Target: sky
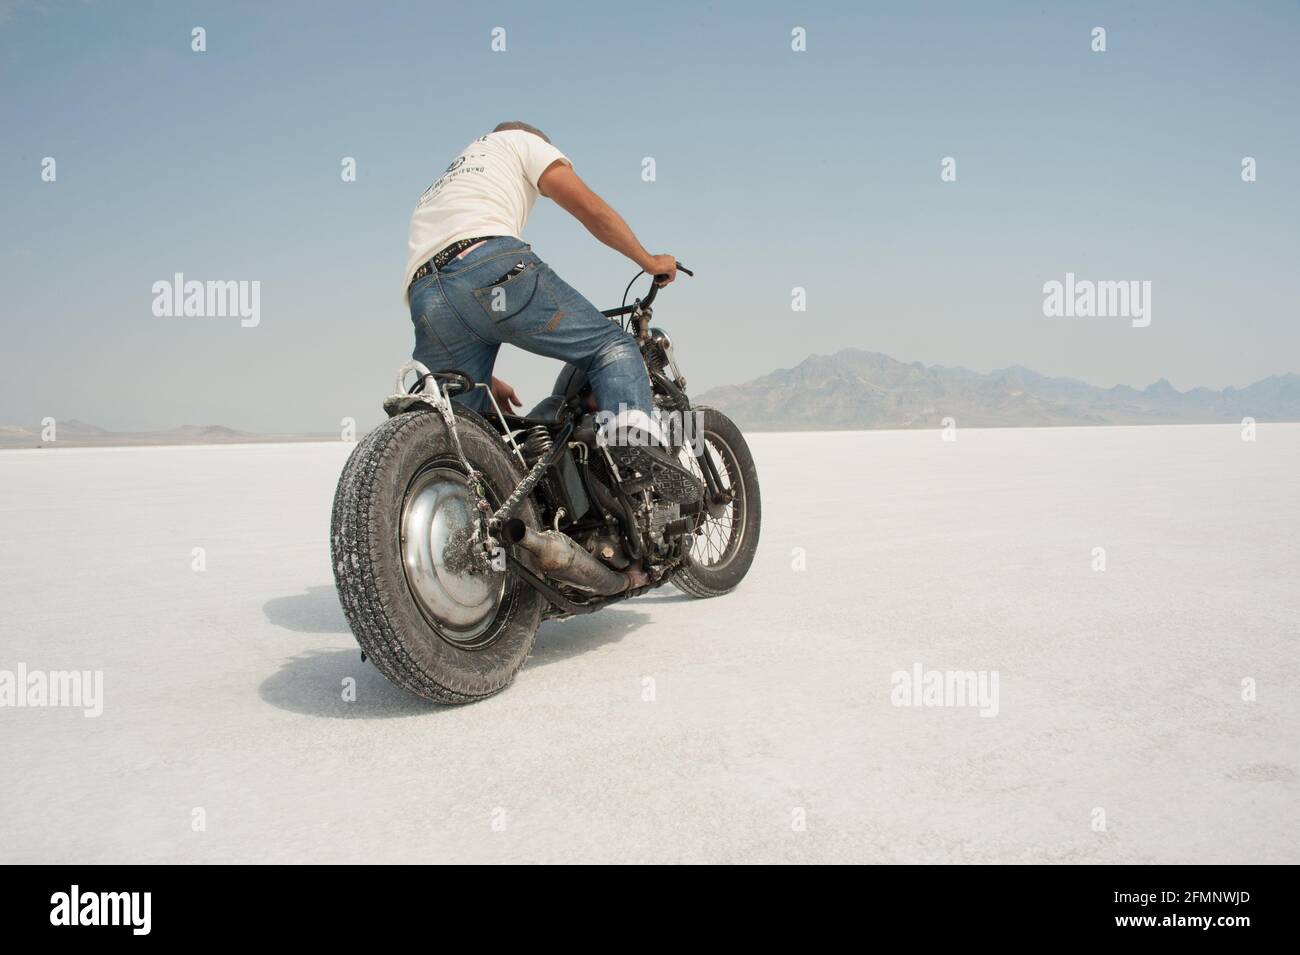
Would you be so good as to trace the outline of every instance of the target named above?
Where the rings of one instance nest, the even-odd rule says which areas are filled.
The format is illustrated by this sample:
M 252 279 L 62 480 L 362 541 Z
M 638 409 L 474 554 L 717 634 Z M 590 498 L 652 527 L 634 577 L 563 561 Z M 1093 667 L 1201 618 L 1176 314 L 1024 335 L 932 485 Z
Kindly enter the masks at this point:
M 344 417 L 372 425 L 413 340 L 400 289 L 409 216 L 419 195 L 466 143 L 507 119 L 539 125 L 654 252 L 670 252 L 696 271 L 659 296 L 655 323 L 670 331 L 691 391 L 743 381 L 847 346 L 984 372 L 1016 364 L 1101 385 L 1238 386 L 1300 368 L 1300 56 L 1300 3 L 738 3 L 141 2 L 0 0 L 0 425 L 76 418 L 121 431 L 216 423 L 253 431 L 337 432 Z M 539 255 L 601 308 L 617 304 L 636 268 L 543 198 L 524 235 Z M 1124 318 L 1045 317 L 1043 285 L 1070 272 L 1082 279 L 1151 282 L 1151 324 L 1140 329 Z M 260 319 L 155 316 L 153 285 L 180 272 L 188 279 L 260 282 Z M 555 363 L 504 349 L 496 369 L 531 403 L 548 391 Z M 1241 162 L 1253 156 L 1258 180 L 1242 182 Z M 343 157 L 356 159 L 356 181 L 342 181 Z M 941 180 L 943 158 L 956 159 L 956 181 Z M 1106 52 L 1092 50 L 1094 27 L 1106 29 Z M 191 50 L 193 28 L 206 31 L 206 51 Z M 793 288 L 805 289 L 806 311 L 792 310 Z M 806 50 L 791 49 L 794 28 L 805 30 Z M 496 27 L 505 29 L 505 51 L 491 49 Z M 42 180 L 45 158 L 55 159 L 55 181 Z M 642 179 L 644 158 L 654 158 L 655 180 Z

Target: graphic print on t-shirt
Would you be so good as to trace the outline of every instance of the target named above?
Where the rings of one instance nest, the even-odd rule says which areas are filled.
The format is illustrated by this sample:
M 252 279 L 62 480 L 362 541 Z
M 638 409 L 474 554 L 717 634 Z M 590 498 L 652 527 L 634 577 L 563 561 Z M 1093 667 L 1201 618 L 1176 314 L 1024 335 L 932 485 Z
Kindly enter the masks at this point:
M 456 158 L 447 168 L 442 175 L 431 184 L 421 196 L 417 204 L 417 209 L 421 208 L 434 198 L 446 186 L 453 174 L 466 173 L 481 173 L 485 172 L 485 167 L 481 165 L 466 167 L 465 164 L 469 158 L 480 158 L 482 153 L 473 154 L 465 153 Z

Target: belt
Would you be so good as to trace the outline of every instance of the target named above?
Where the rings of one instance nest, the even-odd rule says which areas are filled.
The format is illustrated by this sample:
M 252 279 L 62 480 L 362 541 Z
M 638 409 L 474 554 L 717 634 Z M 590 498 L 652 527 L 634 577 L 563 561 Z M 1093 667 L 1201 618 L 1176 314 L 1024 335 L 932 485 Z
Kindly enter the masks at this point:
M 440 270 L 453 258 L 469 247 L 497 236 L 486 236 L 459 240 L 441 250 L 416 270 L 411 280 L 411 284 L 435 271 Z

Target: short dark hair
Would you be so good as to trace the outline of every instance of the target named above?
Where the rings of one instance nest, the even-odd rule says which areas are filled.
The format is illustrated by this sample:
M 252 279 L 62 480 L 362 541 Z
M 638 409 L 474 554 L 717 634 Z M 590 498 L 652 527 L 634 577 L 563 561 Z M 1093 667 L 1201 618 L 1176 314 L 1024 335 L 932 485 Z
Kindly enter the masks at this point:
M 509 121 L 500 123 L 494 128 L 493 132 L 497 132 L 513 130 L 520 130 L 528 132 L 538 136 L 548 143 L 552 141 L 539 129 L 527 123 L 520 121 Z

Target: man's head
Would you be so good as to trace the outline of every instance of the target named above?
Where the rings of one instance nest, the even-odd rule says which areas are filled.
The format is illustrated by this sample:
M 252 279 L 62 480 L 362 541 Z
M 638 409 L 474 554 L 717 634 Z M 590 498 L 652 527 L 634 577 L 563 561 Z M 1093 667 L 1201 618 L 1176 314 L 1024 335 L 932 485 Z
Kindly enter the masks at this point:
M 493 132 L 498 132 L 512 130 L 520 130 L 528 132 L 541 138 L 548 143 L 550 143 L 549 137 L 540 130 L 529 124 L 519 121 L 500 122 L 494 129 Z

